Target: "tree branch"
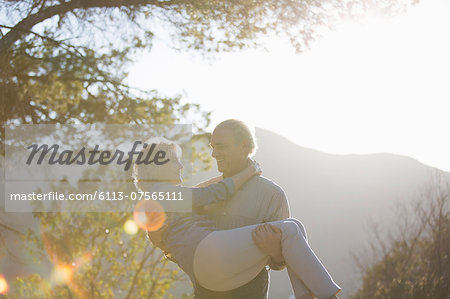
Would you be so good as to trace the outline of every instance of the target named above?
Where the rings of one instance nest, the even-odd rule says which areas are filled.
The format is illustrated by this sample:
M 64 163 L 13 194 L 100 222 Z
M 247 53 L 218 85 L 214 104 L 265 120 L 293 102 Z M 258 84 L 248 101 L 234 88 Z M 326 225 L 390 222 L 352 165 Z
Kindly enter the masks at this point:
M 127 6 L 136 6 L 151 5 L 159 7 L 170 5 L 172 1 L 163 1 L 135 0 L 72 0 L 74 1 L 65 2 L 59 5 L 48 7 L 26 17 L 18 23 L 6 34 L 0 39 L 0 53 L 4 53 L 18 40 L 24 35 L 30 32 L 30 31 L 35 25 L 56 15 L 62 15 L 67 13 L 76 9 L 103 8 L 113 8 Z
M 0 223 L 0 227 L 1 227 L 14 233 L 19 235 L 23 235 L 25 234 L 21 232 L 8 226 L 4 224 Z
M 126 299 L 130 298 L 131 295 L 137 282 L 138 277 L 144 266 L 146 261 L 147 261 L 148 257 L 149 256 L 145 255 L 145 252 L 149 245 L 149 242 L 146 242 L 146 246 L 144 250 L 144 254 L 142 255 L 142 259 L 138 267 L 138 270 L 137 268 L 134 276 L 130 287 L 127 294 Z

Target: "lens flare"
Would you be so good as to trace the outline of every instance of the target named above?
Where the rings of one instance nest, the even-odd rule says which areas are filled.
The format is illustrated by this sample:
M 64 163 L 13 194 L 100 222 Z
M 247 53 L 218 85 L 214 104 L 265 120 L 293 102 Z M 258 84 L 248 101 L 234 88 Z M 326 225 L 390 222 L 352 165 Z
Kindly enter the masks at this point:
M 49 258 L 54 266 L 49 279 L 51 285 L 66 285 L 73 293 L 77 295 L 77 298 L 83 299 L 90 298 L 89 292 L 86 288 L 86 286 L 82 281 L 80 277 L 84 265 L 92 260 L 93 256 L 89 251 L 70 261 L 65 255 L 67 248 L 60 244 L 68 244 L 60 241 L 60 239 L 56 238 L 50 226 L 46 225 L 46 222 L 41 222 L 41 233 L 43 244 Z
M 138 230 L 138 227 L 135 221 L 130 219 L 126 221 L 124 225 L 124 229 L 127 234 L 132 235 L 136 234 Z
M 72 281 L 72 277 L 74 272 L 73 266 L 65 264 L 60 264 L 62 265 L 56 265 L 52 271 L 51 276 L 51 282 L 55 284 L 65 284 L 70 285 Z
M 9 290 L 9 286 L 4 276 L 0 274 L 0 294 L 6 294 Z
M 150 231 L 155 231 L 161 228 L 164 224 L 166 220 L 166 214 L 162 206 L 158 202 L 154 201 L 140 201 L 136 206 L 134 210 L 133 217 L 134 215 L 134 220 L 139 227 L 145 230 Z

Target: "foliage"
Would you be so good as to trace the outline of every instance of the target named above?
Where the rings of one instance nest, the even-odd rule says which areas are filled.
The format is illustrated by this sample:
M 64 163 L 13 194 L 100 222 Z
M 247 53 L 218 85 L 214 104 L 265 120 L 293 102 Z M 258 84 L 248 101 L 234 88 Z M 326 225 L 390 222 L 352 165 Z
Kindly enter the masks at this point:
M 397 233 L 393 233 L 388 237 L 377 234 L 371 246 L 379 257 L 371 264 L 363 263 L 361 258 L 357 259 L 363 274 L 362 286 L 352 298 L 356 299 L 363 298 L 448 298 L 450 291 L 450 181 L 444 181 L 443 176 L 436 179 L 435 183 L 410 207 L 411 211 L 404 208 L 399 215 Z
M 113 298 L 117 297 L 126 298 L 162 298 L 164 294 L 176 280 L 180 279 L 181 272 L 172 267 L 167 267 L 168 261 L 163 257 L 161 252 L 151 245 L 143 236 L 143 232 L 133 235 L 126 234 L 123 228 L 124 224 L 131 216 L 127 213 L 34 213 L 41 223 L 40 232 L 30 230 L 25 239 L 26 244 L 30 251 L 30 255 L 42 261 L 48 256 L 54 266 L 50 279 L 44 279 L 35 273 L 26 279 L 20 278 L 15 281 L 12 292 L 7 295 L 12 298 Z
M 330 26 L 339 17 L 358 14 L 370 7 L 389 12 L 396 11 L 415 1 L 411 0 L 382 1 L 360 0 L 295 1 L 287 0 L 270 0 L 220 1 L 198 0 L 184 1 L 126 0 L 82 0 L 62 1 L 58 0 L 20 1 L 3 0 L 0 9 L 1 24 L 0 55 L 0 82 L 2 110 L 0 117 L 2 124 L 13 123 L 65 123 L 69 122 L 150 123 L 171 123 L 188 119 L 201 133 L 201 128 L 208 125 L 209 115 L 199 113 L 198 106 L 190 104 L 182 104 L 179 98 L 164 98 L 153 92 L 136 90 L 125 84 L 127 63 L 133 60 L 138 52 L 150 49 L 155 35 L 165 31 L 172 37 L 169 43 L 173 48 L 181 50 L 191 49 L 203 53 L 234 50 L 257 44 L 258 38 L 271 33 L 287 36 L 299 51 L 304 50 L 323 28 Z
M 155 123 L 170 124 L 180 122 L 188 116 L 193 118 L 198 117 L 198 130 L 209 123 L 209 113 L 201 113 L 198 105 L 181 102 L 181 97 L 171 98 L 159 97 L 156 91 L 146 91 L 136 90 L 123 83 L 126 76 L 124 66 L 128 60 L 124 53 L 113 50 L 109 53 L 99 54 L 88 48 L 76 48 L 59 44 L 53 41 L 32 36 L 15 44 L 12 50 L 13 54 L 6 65 L 6 71 L 0 75 L 0 81 L 2 108 L 1 119 L 4 124 L 33 123 L 87 123 L 102 122 L 112 124 L 151 124 Z

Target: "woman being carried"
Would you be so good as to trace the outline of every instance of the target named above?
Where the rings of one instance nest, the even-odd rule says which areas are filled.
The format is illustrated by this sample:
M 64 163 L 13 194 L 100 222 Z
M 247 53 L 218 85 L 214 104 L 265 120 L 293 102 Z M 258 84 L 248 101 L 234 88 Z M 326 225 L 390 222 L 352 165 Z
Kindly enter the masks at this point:
M 164 225 L 155 231 L 149 231 L 148 235 L 154 245 L 160 248 L 187 273 L 193 283 L 214 291 L 225 291 L 237 288 L 251 281 L 262 269 L 268 262 L 269 257 L 261 252 L 253 241 L 251 232 L 261 224 L 226 230 L 216 230 L 214 222 L 210 220 L 204 215 L 193 213 L 160 212 L 164 214 Z M 142 191 L 177 192 L 192 192 L 192 200 L 193 210 L 203 206 L 228 199 L 249 179 L 255 175 L 260 175 L 261 171 L 258 164 L 254 162 L 241 172 L 232 177 L 203 188 L 192 188 L 179 186 L 182 180 L 181 173 L 183 166 L 180 161 L 181 153 L 179 146 L 164 139 L 157 145 L 157 149 L 165 151 L 169 158 L 169 162 L 163 165 L 134 165 L 134 177 L 136 186 Z M 283 255 L 294 292 L 296 298 L 335 298 L 340 289 L 310 247 L 307 241 L 305 229 L 301 222 L 295 219 L 288 219 L 269 223 L 282 231 L 281 243 Z M 161 215 L 154 213 L 147 213 L 146 221 L 150 223 L 156 219 L 161 219 Z

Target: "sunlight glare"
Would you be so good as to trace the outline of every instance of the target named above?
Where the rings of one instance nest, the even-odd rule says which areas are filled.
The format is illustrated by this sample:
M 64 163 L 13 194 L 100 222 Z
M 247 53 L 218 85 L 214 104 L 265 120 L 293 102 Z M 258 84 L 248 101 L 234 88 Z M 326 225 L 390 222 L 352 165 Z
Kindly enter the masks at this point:
M 132 235 L 136 234 L 138 230 L 138 227 L 135 221 L 130 219 L 124 223 L 124 229 L 127 234 Z
M 238 118 L 286 137 L 298 145 L 333 154 L 363 154 L 386 152 L 409 156 L 429 165 L 450 171 L 450 143 L 447 138 L 450 121 L 447 104 L 450 98 L 448 83 L 450 64 L 450 20 L 448 16 L 450 1 L 440 0 L 431 0 L 420 2 L 403 13 L 391 18 L 374 16 L 357 22 L 346 22 L 313 43 L 308 51 L 297 55 L 288 42 L 275 37 L 266 45 L 266 49 L 253 49 L 232 53 L 220 53 L 214 62 L 194 62 L 187 56 L 156 43 L 152 54 L 130 72 L 130 82 L 142 88 L 154 88 L 169 96 L 182 92 L 186 95 L 187 101 L 201 104 L 202 109 L 213 112 L 210 130 L 221 121 L 228 118 Z
M 71 265 L 61 264 L 60 265 L 56 265 L 52 271 L 51 275 L 51 279 L 52 283 L 57 284 L 70 284 L 72 279 L 73 273 L 73 268 Z
M 5 278 L 1 273 L 0 275 L 0 294 L 2 295 L 6 294 L 9 290 L 9 286 Z
M 162 206 L 158 203 L 154 201 L 149 201 L 145 200 L 138 203 L 135 207 L 133 215 L 134 220 L 139 227 L 144 230 L 149 231 L 155 231 L 161 228 L 164 224 L 166 220 L 166 215 Z

